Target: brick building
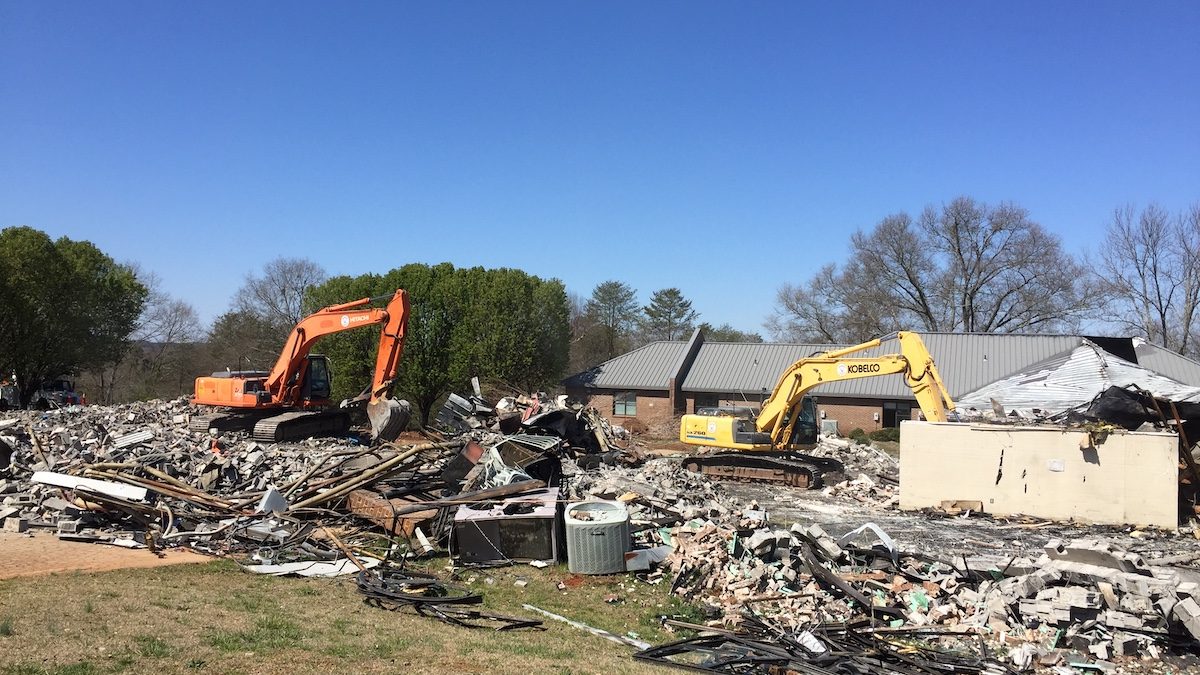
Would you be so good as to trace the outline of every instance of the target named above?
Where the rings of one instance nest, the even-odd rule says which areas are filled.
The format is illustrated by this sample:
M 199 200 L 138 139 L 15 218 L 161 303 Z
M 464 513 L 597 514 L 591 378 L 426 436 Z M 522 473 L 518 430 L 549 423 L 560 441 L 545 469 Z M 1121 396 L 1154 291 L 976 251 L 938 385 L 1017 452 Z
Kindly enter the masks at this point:
M 656 341 L 563 380 L 566 392 L 572 399 L 589 402 L 616 424 L 635 419 L 646 425 L 658 425 L 701 407 L 728 405 L 759 408 L 788 366 L 799 359 L 845 345 L 707 342 L 699 329 L 687 341 Z M 1200 363 L 1138 339 L 1088 337 L 1077 335 L 1031 335 L 920 333 L 934 358 L 951 397 L 956 399 L 986 385 L 1076 349 L 1086 338 L 1110 353 L 1188 385 L 1200 386 Z M 839 433 L 846 435 L 855 427 L 869 431 L 899 425 L 899 420 L 917 418 L 920 409 L 901 376 L 893 375 L 820 385 L 813 390 L 822 420 L 836 422 Z M 879 347 L 860 353 L 867 357 L 899 352 L 894 340 L 885 340 Z

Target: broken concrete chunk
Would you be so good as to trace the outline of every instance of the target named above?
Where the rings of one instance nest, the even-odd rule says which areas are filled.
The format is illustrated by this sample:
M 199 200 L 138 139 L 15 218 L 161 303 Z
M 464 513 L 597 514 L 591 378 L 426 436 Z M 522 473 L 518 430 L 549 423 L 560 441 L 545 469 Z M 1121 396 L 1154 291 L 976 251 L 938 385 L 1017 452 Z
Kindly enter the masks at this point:
M 28 519 L 14 516 L 10 516 L 4 520 L 4 530 L 11 532 L 22 533 L 28 530 L 30 524 Z
M 1052 539 L 1045 547 L 1045 553 L 1052 560 L 1062 560 L 1106 567 L 1125 572 L 1151 575 L 1150 567 L 1140 555 L 1126 552 L 1116 548 L 1110 543 L 1092 539 L 1077 539 L 1065 544 L 1061 539 Z
M 815 523 L 803 528 L 799 523 L 792 525 L 791 532 L 812 545 L 816 553 L 823 558 L 830 561 L 839 561 L 843 557 L 844 552 L 834 539 L 819 525 Z

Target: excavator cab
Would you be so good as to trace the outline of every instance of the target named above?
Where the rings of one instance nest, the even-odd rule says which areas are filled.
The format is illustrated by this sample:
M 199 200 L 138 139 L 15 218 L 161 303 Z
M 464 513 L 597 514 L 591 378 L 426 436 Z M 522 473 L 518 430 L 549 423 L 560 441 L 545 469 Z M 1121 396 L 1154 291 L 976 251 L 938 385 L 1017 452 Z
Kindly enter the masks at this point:
M 804 396 L 799 404 L 789 412 L 784 421 L 785 427 L 790 424 L 791 432 L 786 443 L 787 446 L 814 445 L 818 438 L 817 414 L 815 398 L 809 396 Z M 797 416 L 793 425 L 790 418 L 793 413 Z
M 304 379 L 301 391 L 302 399 L 310 401 L 328 401 L 331 395 L 331 373 L 327 357 L 319 354 L 310 354 L 307 358 L 307 362 L 303 375 Z

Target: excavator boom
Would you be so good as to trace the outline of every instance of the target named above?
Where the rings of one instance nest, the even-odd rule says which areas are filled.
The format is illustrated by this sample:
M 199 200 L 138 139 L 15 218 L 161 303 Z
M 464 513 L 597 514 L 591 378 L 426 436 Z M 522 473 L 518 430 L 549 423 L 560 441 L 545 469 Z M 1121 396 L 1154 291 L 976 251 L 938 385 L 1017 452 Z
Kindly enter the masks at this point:
M 852 356 L 882 344 L 880 339 L 798 360 L 781 375 L 770 398 L 765 402 L 756 422 L 759 432 L 770 433 L 773 444 L 780 445 L 786 437 L 785 432 L 795 420 L 795 415 L 788 416 L 797 406 L 805 394 L 821 384 L 834 381 L 846 381 L 893 374 L 903 374 L 926 419 L 937 422 L 945 422 L 954 405 L 942 382 L 933 359 L 917 333 L 901 331 L 895 335 L 901 349 L 900 353 L 873 357 Z

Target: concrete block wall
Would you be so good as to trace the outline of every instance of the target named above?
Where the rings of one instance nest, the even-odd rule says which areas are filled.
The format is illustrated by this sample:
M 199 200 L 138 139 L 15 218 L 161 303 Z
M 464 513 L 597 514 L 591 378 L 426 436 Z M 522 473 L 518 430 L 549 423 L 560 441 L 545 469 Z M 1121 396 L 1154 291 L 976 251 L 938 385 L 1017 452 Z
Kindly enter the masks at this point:
M 900 459 L 900 505 L 904 510 L 938 506 L 945 500 L 981 501 L 985 512 L 996 515 L 1024 514 L 1042 518 L 1108 524 L 1129 524 L 1176 528 L 1178 516 L 1178 438 L 1172 433 L 1114 433 L 1095 445 L 1085 431 L 1060 428 L 906 421 L 901 424 Z

